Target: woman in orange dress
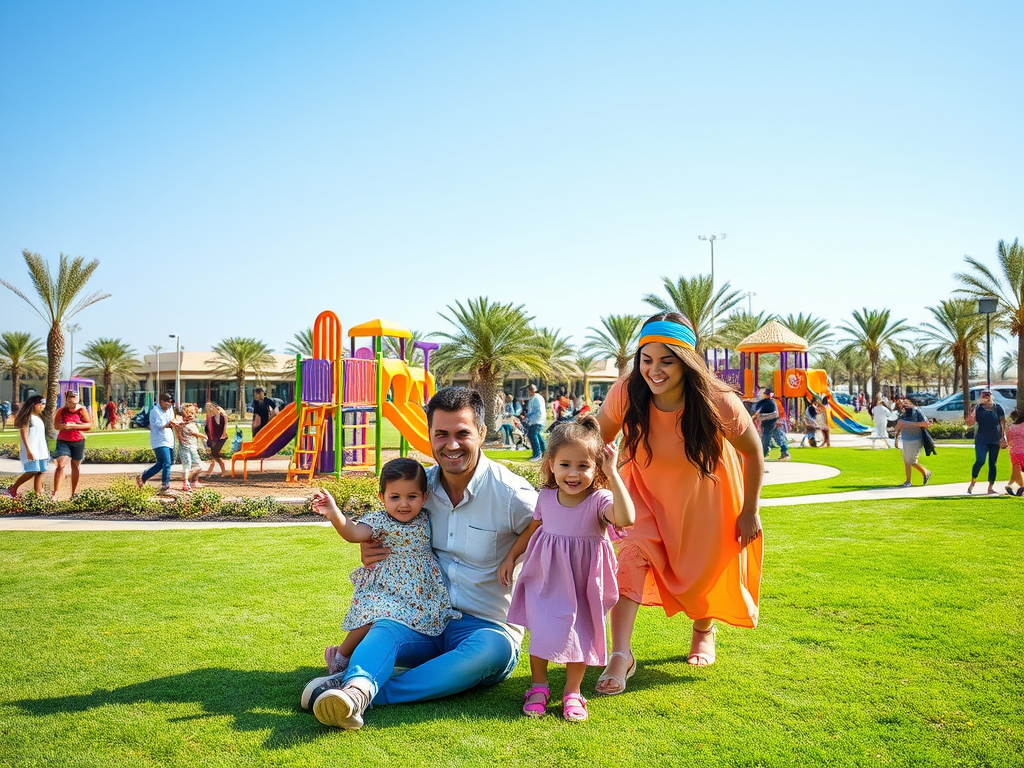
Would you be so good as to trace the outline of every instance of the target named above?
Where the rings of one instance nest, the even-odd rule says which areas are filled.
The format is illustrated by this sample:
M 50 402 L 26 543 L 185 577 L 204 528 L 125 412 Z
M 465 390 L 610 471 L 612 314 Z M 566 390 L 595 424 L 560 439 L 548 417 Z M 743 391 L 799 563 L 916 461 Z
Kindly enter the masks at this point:
M 619 549 L 619 600 L 611 612 L 612 650 L 605 672 L 598 680 L 597 691 L 610 696 L 622 692 L 637 666 L 629 645 L 639 605 L 661 605 L 669 617 L 681 611 L 694 620 L 688 664 L 709 665 L 715 661 L 714 618 L 741 627 L 756 627 L 763 549 L 758 504 L 764 469 L 760 440 L 738 395 L 711 373 L 702 357 L 695 352 L 696 336 L 690 322 L 679 313 L 663 313 L 650 318 L 642 328 L 632 371 L 612 387 L 598 415 L 605 441 L 612 442 L 622 430 L 625 463 L 620 473 L 636 508 L 636 523 Z

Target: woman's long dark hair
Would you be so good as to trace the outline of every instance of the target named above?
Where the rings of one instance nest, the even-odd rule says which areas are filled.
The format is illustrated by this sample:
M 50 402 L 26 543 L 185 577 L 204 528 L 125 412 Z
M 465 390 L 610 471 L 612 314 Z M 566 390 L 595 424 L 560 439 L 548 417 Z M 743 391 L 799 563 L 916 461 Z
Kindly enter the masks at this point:
M 29 423 L 35 405 L 44 400 L 43 395 L 33 395 L 25 400 L 21 405 L 14 419 L 14 425 L 19 429 L 25 426 Z
M 702 357 L 694 351 L 675 345 L 666 345 L 683 363 L 683 407 L 678 426 L 687 459 L 695 466 L 701 479 L 708 477 L 718 482 L 715 473 L 722 456 L 723 421 L 716 404 L 716 393 L 732 391 L 725 383 L 720 381 L 711 373 Z M 650 464 L 651 450 L 648 439 L 649 413 L 652 397 L 650 388 L 640 372 L 641 348 L 635 354 L 633 368 L 626 380 L 628 400 L 623 420 L 624 454 L 627 459 L 634 460 L 641 440 L 647 454 L 646 466 Z M 662 321 L 675 322 L 693 328 L 692 323 L 681 314 L 673 312 L 655 314 L 645 322 Z

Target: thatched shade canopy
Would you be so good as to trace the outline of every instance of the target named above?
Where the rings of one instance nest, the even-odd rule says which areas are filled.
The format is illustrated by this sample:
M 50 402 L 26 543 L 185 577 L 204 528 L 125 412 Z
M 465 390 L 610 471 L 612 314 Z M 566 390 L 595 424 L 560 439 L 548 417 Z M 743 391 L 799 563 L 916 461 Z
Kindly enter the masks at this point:
M 779 353 L 784 352 L 804 352 L 808 350 L 807 342 L 776 320 L 771 320 L 759 329 L 741 341 L 736 347 L 736 351 L 751 354 Z

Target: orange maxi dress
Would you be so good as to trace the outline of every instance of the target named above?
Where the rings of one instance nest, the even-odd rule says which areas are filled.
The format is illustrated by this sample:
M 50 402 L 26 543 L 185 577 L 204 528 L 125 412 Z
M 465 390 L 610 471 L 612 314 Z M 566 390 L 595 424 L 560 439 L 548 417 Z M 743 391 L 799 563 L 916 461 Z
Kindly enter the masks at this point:
M 762 537 L 758 537 L 742 550 L 736 538 L 736 524 L 743 502 L 742 459 L 727 440 L 723 440 L 722 459 L 716 472 L 718 483 L 709 478 L 699 479 L 697 470 L 686 457 L 678 423 L 681 411 L 661 412 L 651 405 L 649 415 L 650 464 L 646 464 L 647 452 L 641 440 L 635 458 L 628 460 L 619 472 L 636 508 L 636 521 L 619 550 L 619 584 L 635 583 L 646 559 L 650 566 L 640 589 L 642 605 L 661 605 L 669 617 L 681 611 L 694 620 L 714 618 L 738 627 L 755 627 L 758 619 L 758 606 L 763 554 Z M 717 394 L 717 403 L 727 436 L 738 436 L 753 425 L 738 396 L 727 391 Z M 628 395 L 622 379 L 611 388 L 601 412 L 621 428 Z

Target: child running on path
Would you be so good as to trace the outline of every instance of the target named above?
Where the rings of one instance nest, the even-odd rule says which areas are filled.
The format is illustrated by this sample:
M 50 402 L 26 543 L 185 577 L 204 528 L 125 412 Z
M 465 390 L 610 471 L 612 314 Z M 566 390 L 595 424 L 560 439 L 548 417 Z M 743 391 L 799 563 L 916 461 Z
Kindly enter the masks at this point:
M 198 479 L 202 466 L 198 450 L 198 439 L 201 433 L 196 421 L 198 410 L 196 404 L 188 403 L 182 406 L 180 419 L 176 419 L 171 422 L 179 442 L 179 459 L 182 465 L 182 489 L 188 491 L 199 487 Z
M 460 612 L 452 609 L 449 594 L 431 546 L 431 529 L 428 511 L 424 507 L 428 495 L 426 472 L 416 460 L 401 457 L 388 462 L 382 467 L 378 495 L 385 509 L 365 514 L 356 522 L 347 519 L 327 492 L 319 488 L 312 497 L 313 511 L 327 518 L 347 542 L 358 543 L 374 539 L 391 549 L 391 555 L 370 569 L 361 566 L 353 571 L 350 577 L 354 587 L 351 605 L 341 627 L 349 632 L 341 645 L 327 647 L 325 657 L 331 675 L 344 671 L 354 650 L 376 620 L 387 619 L 401 623 L 420 633 L 434 637 L 441 634 L 450 620 L 461 616 Z M 305 687 L 300 704 L 307 709 L 310 695 L 329 678 L 316 678 Z M 329 696 L 321 696 L 315 703 L 315 713 L 322 706 L 336 706 L 336 700 Z
M 714 618 L 736 626 L 753 627 L 757 625 L 762 556 L 761 524 L 757 505 L 764 472 L 763 448 L 739 397 L 711 373 L 702 355 L 696 353 L 697 338 L 691 323 L 677 312 L 654 315 L 642 327 L 631 373 L 613 385 L 598 416 L 604 440 L 610 442 L 623 431 L 623 482 L 636 507 L 636 523 L 618 552 L 619 599 L 611 613 L 613 651 L 604 674 L 598 679 L 597 692 L 607 695 L 621 694 L 638 666 L 629 644 L 639 605 L 661 605 L 669 616 L 682 611 L 694 621 L 687 663 L 698 666 L 715 663 Z
M 41 494 L 43 490 L 43 475 L 47 470 L 49 456 L 44 423 L 41 417 L 46 401 L 40 394 L 26 399 L 19 409 L 14 421 L 16 428 L 20 431 L 21 441 L 20 456 L 23 472 L 7 490 L 8 495 L 17 498 L 17 490 L 31 478 L 33 481 L 33 489 L 36 494 Z
M 608 525 L 620 528 L 634 524 L 634 506 L 617 472 L 617 449 L 603 440 L 597 418 L 588 416 L 556 425 L 548 440 L 542 469 L 544 481 L 531 524 L 519 538 L 499 567 L 499 579 L 505 586 L 511 583 L 516 560 L 525 551 L 524 565 L 513 594 L 508 621 L 525 626 L 531 632 L 530 651 L 532 686 L 526 693 L 523 713 L 535 717 L 544 715 L 550 694 L 547 674 L 548 662 L 566 664 L 566 680 L 562 698 L 564 719 L 572 721 L 587 720 L 587 702 L 579 691 L 587 666 L 604 666 L 607 661 L 605 617 L 618 598 L 614 555 L 606 530 Z

